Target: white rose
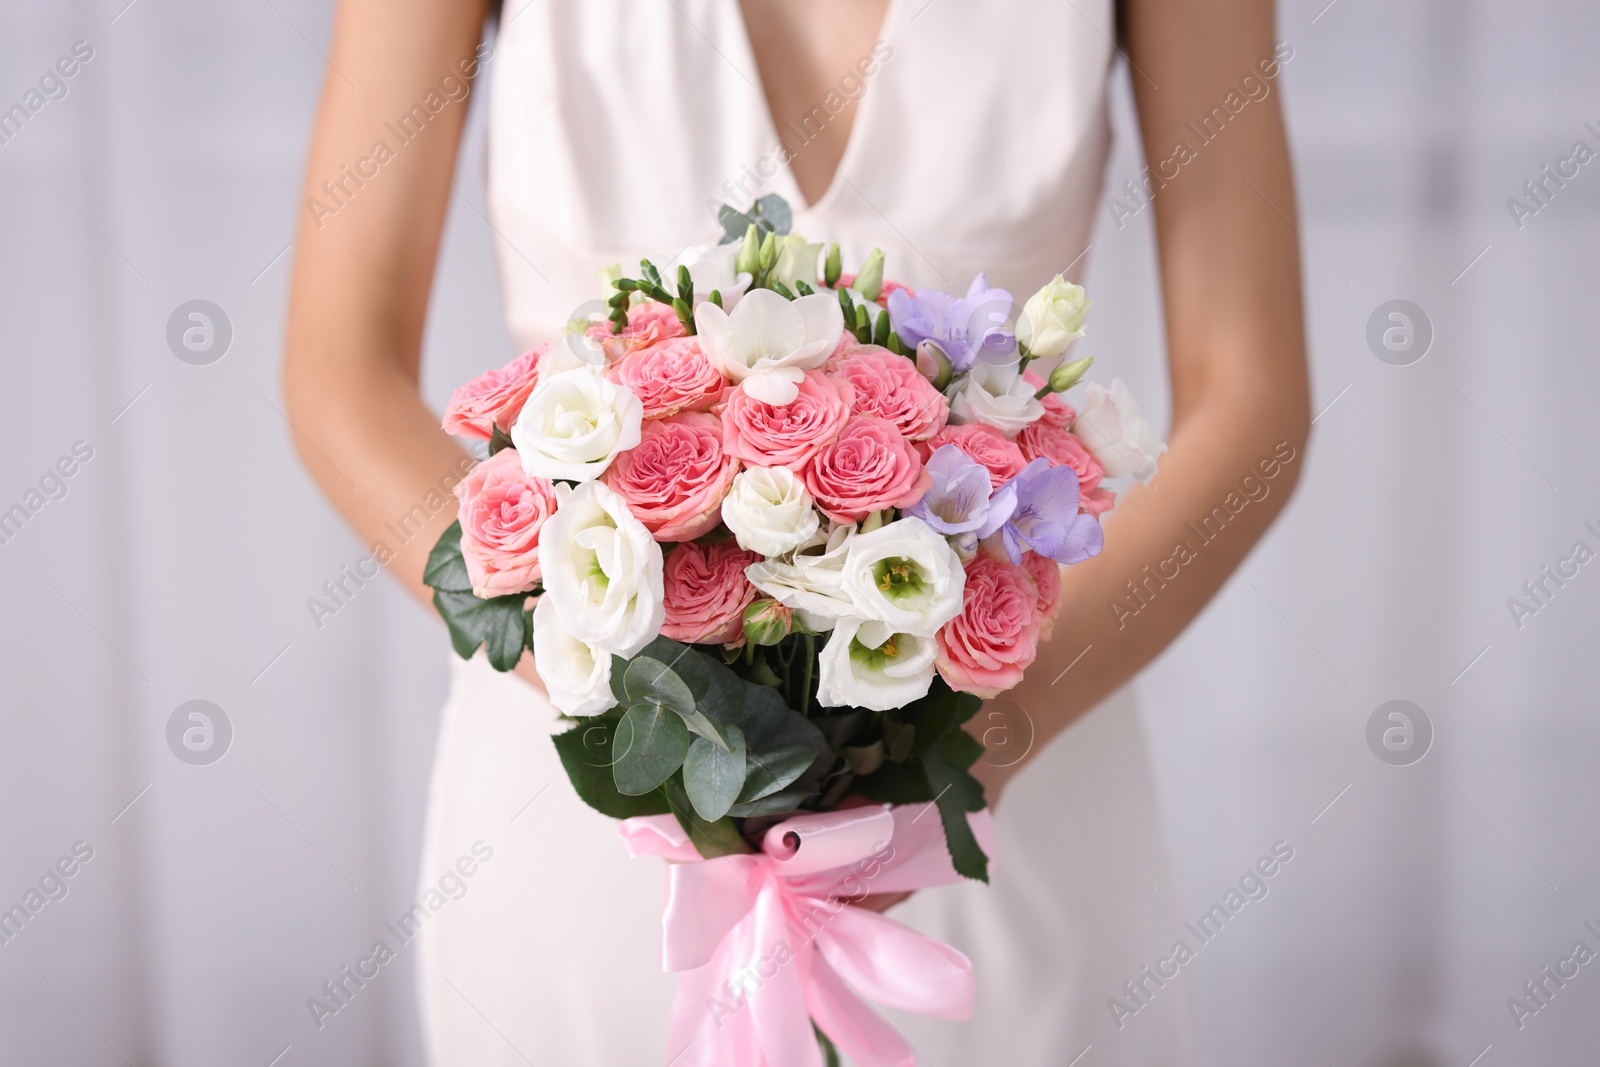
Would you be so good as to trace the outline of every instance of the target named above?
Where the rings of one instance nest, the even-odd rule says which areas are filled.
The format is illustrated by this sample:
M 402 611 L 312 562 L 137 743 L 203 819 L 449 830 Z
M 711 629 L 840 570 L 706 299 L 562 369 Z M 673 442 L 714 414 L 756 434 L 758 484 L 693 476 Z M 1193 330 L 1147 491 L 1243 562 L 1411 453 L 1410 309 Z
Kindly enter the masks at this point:
M 811 497 L 800 478 L 789 468 L 750 467 L 736 475 L 722 504 L 721 517 L 742 548 L 769 557 L 786 554 L 810 540 L 819 528 L 820 522 Z
M 820 367 L 837 346 L 844 329 L 842 310 L 833 294 L 815 294 L 790 301 L 770 290 L 760 289 L 745 294 L 731 314 L 706 301 L 695 308 L 694 319 L 703 350 L 724 373 L 756 400 L 775 405 L 787 405 L 795 399 L 805 370 Z
M 602 475 L 616 456 L 640 443 L 643 412 L 641 401 L 629 390 L 609 380 L 596 370 L 581 367 L 541 376 L 510 432 L 526 474 L 553 480 L 587 482 Z
M 862 640 L 859 620 L 841 618 L 818 657 L 819 667 L 818 704 L 825 707 L 861 707 L 880 712 L 900 708 L 926 695 L 934 677 L 936 646 L 935 638 L 898 633 L 890 635 L 874 646 Z
M 803 236 L 792 233 L 775 238 L 776 258 L 774 265 L 768 276 L 769 280 L 779 282 L 791 290 L 796 292 L 796 282 L 800 280 L 814 287 L 819 281 L 818 263 L 824 245 L 809 243 Z
M 847 548 L 841 579 L 856 608 L 852 614 L 861 621 L 861 641 L 875 647 L 893 633 L 930 637 L 962 610 L 965 574 L 960 560 L 945 538 L 918 517 L 907 517 L 854 537 Z
M 772 559 L 752 564 L 746 568 L 746 577 L 758 590 L 797 612 L 802 623 L 812 631 L 823 632 L 832 629 L 837 619 L 854 613 L 854 603 L 843 583 L 842 570 L 846 553 L 857 529 L 853 524 L 839 524 L 823 535 L 820 530 L 787 561 Z
M 630 513 L 624 500 L 600 482 L 588 482 L 572 490 L 560 485 L 557 490 L 558 506 L 540 531 L 538 554 L 546 598 L 559 613 L 566 629 L 577 640 L 601 650 L 625 657 L 632 656 L 658 635 L 664 619 L 662 551 L 647 529 Z
M 1084 401 L 1071 428 L 1103 468 L 1107 477 L 1118 477 L 1131 474 L 1146 482 L 1156 473 L 1158 457 L 1166 448 L 1153 424 L 1142 416 L 1123 379 L 1115 378 L 1109 391 L 1095 382 L 1086 386 Z
M 533 644 L 536 669 L 554 706 L 564 714 L 575 716 L 596 715 L 618 704 L 610 687 L 611 655 L 576 638 L 561 621 L 561 613 L 554 599 L 547 595 L 539 598 L 533 613 L 534 632 Z
M 951 397 L 950 423 L 983 423 L 993 426 L 1008 436 L 1013 436 L 1043 416 L 1043 405 L 1035 396 L 1036 389 L 1023 379 L 1019 362 L 996 364 L 980 358 L 965 375 L 955 383 Z
M 1046 358 L 1062 355 L 1073 341 L 1083 336 L 1083 322 L 1090 304 L 1081 286 L 1067 282 L 1059 274 L 1025 302 L 1015 333 L 1018 342 L 1027 347 L 1034 358 Z

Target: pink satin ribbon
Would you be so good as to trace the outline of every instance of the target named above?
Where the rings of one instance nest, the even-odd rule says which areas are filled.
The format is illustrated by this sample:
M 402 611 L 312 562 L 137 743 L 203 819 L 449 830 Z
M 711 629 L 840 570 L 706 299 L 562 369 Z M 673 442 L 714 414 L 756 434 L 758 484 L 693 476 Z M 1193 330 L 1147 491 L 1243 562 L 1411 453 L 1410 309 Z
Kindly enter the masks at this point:
M 876 806 L 790 818 L 766 831 L 762 852 L 704 860 L 673 815 L 638 817 L 622 821 L 620 831 L 630 855 L 670 859 L 664 916 L 663 968 L 681 974 L 669 1032 L 668 1059 L 676 1067 L 823 1067 L 812 1021 L 859 1067 L 916 1067 L 915 1050 L 863 999 L 920 1014 L 959 1020 L 970 1018 L 976 991 L 971 964 L 962 953 L 879 914 L 842 903 L 839 898 L 925 889 L 962 880 L 950 862 L 938 813 L 931 803 L 892 808 Z M 968 815 L 983 850 L 993 855 L 992 820 L 987 810 Z

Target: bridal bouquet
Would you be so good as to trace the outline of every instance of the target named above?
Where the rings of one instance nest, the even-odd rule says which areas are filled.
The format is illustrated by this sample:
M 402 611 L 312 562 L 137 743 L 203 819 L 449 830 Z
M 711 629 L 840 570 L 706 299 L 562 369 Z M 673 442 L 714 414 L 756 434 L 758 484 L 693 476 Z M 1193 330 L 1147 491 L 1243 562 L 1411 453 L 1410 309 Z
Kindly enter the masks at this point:
M 841 254 L 790 232 L 787 205 L 768 196 L 746 213 L 724 208 L 725 240 L 666 273 L 644 260 L 636 278 L 608 271 L 604 315 L 570 324 L 565 344 L 541 347 L 460 387 L 446 408 L 445 429 L 486 444 L 488 455 L 457 487 L 459 519 L 435 545 L 425 574 L 457 652 L 511 670 L 529 647 L 551 701 L 574 725 L 553 739 L 579 797 L 619 820 L 630 850 L 683 861 L 671 867 L 665 965 L 684 974 L 671 1039 L 682 1063 L 812 1064 L 840 1047 L 862 1065 L 912 1063 L 903 1041 L 859 998 L 953 1018 L 971 1011 L 971 968 L 959 953 L 841 900 L 987 875 L 988 824 L 981 784 L 968 772 L 984 748 L 961 724 L 1022 677 L 1060 609 L 1060 568 L 1097 555 L 1113 497 L 1102 478 L 1152 474 L 1160 443 L 1121 383 L 1087 386 L 1080 410 L 1063 400 L 1093 361 L 1061 362 L 1089 307 L 1081 288 L 1057 276 L 1021 307 L 979 275 L 961 297 L 886 281 L 876 249 L 853 276 L 841 273 Z

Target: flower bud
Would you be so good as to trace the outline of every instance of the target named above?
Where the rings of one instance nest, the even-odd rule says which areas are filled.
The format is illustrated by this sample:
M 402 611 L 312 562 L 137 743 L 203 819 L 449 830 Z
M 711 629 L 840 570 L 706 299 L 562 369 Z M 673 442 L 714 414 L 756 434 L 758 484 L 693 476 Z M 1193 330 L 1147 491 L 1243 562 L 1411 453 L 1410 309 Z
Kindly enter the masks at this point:
M 925 340 L 917 345 L 915 360 L 918 371 L 938 389 L 942 391 L 948 386 L 952 377 L 952 365 L 942 349 L 932 340 Z
M 832 243 L 829 248 L 825 262 L 824 273 L 824 281 L 829 288 L 836 287 L 842 271 L 842 259 L 841 248 L 838 243 Z
M 756 225 L 752 223 L 748 226 L 735 261 L 735 273 L 747 273 L 754 275 L 757 270 L 760 251 L 760 240 Z
M 1016 328 L 1016 337 L 1033 358 L 1046 358 L 1061 355 L 1072 342 L 1083 335 L 1083 322 L 1090 304 L 1081 286 L 1065 282 L 1063 275 L 1058 275 L 1026 301 Z
M 743 611 L 743 631 L 748 644 L 762 646 L 775 645 L 795 629 L 792 610 L 774 599 L 763 598 L 752 601 Z
M 874 248 L 856 276 L 852 286 L 869 301 L 877 301 L 882 288 L 885 253 L 879 248 Z
M 1094 361 L 1094 357 L 1087 357 L 1059 366 L 1052 371 L 1049 378 L 1049 387 L 1051 391 L 1059 393 L 1068 391 L 1079 383 Z

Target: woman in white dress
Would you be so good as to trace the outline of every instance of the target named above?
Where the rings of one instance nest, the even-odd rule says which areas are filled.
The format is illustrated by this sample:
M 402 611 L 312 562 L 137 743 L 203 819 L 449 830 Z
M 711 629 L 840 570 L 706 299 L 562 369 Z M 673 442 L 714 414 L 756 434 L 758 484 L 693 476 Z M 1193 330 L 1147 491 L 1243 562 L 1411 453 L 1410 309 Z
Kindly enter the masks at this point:
M 977 1016 L 966 1024 L 892 1015 L 925 1064 L 1184 1065 L 1194 1062 L 1189 980 L 1147 977 L 1180 935 L 1139 722 L 1123 685 L 1192 619 L 1269 524 L 1287 493 L 1242 513 L 1171 582 L 1149 584 L 1137 618 L 1110 610 L 1234 485 L 1281 442 L 1302 448 L 1308 428 L 1293 190 L 1276 93 L 1238 110 L 1273 60 L 1272 5 L 1266 0 L 1128 0 L 1118 15 L 1109 1 L 989 0 L 510 0 L 489 52 L 479 47 L 485 0 L 342 0 L 309 166 L 306 196 L 327 201 L 324 187 L 448 75 L 493 79 L 489 191 L 511 330 L 525 347 L 552 338 L 595 290 L 597 269 L 716 240 L 713 206 L 777 191 L 795 208 L 795 230 L 843 244 L 847 264 L 882 246 L 897 280 L 960 292 L 980 268 L 992 283 L 1024 295 L 1070 264 L 1076 277 L 1100 196 L 1108 143 L 1106 80 L 1119 38 L 1130 59 L 1154 192 L 1174 400 L 1169 449 L 1155 483 L 1128 491 L 1108 523 L 1104 554 L 1065 573 L 1063 616 L 1026 682 L 973 723 L 1016 754 L 978 766 L 998 813 L 994 883 L 926 891 L 895 907 L 894 916 L 967 952 L 980 980 Z M 626 859 L 611 822 L 576 799 L 549 740 L 556 718 L 527 665 L 502 677 L 481 659 L 457 664 L 434 767 L 422 877 L 430 882 L 481 838 L 494 849 L 465 899 L 423 926 L 418 963 L 425 1045 L 435 1065 L 662 1063 L 674 979 L 659 969 L 661 865 Z M 422 325 L 465 107 L 447 103 L 362 186 L 344 185 L 336 220 L 308 207 L 298 238 L 284 383 L 304 462 L 364 537 L 424 497 L 461 456 L 416 391 Z M 447 508 L 388 565 L 423 600 L 422 563 L 435 535 L 453 519 Z

